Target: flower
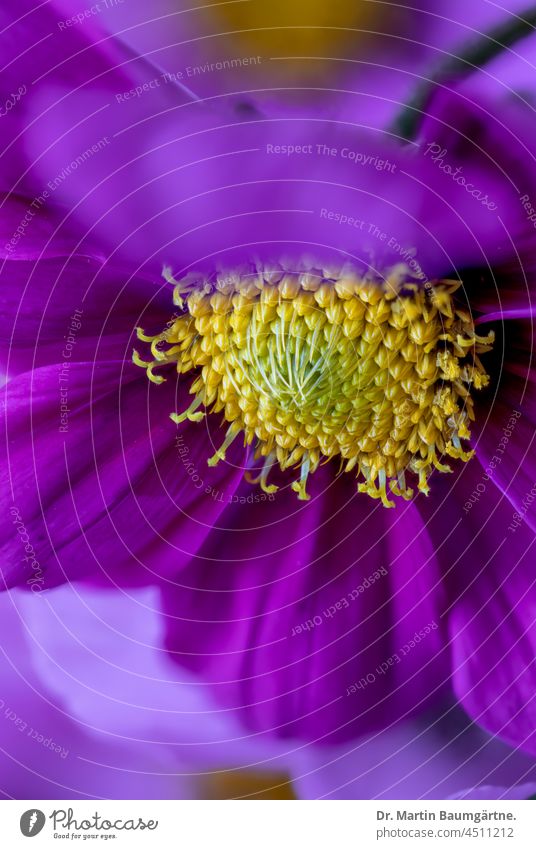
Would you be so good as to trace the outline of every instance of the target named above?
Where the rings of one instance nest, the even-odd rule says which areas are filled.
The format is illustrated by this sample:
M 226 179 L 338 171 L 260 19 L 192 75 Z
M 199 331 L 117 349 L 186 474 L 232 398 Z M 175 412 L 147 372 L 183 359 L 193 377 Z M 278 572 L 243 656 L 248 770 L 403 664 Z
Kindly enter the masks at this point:
M 14 57 L 10 72 L 29 87 L 11 131 L 23 154 L 5 161 L 3 318 L 6 353 L 7 500 L 4 515 L 5 580 L 40 593 L 69 580 L 126 588 L 155 583 L 160 589 L 167 650 L 253 730 L 330 745 L 386 730 L 455 696 L 475 723 L 533 755 L 535 751 L 531 548 L 534 542 L 532 311 L 535 181 L 531 106 L 480 88 L 469 79 L 440 80 L 425 99 L 414 135 L 367 120 L 371 91 L 337 100 L 337 109 L 282 94 L 275 105 L 248 92 L 197 99 L 186 85 L 113 39 L 71 26 L 46 39 L 56 18 L 40 5 L 19 23 L 35 61 Z
M 120 730 L 113 733 L 101 723 L 99 716 L 81 717 L 73 698 L 73 684 L 80 672 L 74 663 L 69 667 L 70 657 L 65 640 L 62 644 L 67 655 L 62 658 L 62 669 L 69 668 L 71 687 L 54 693 L 53 676 L 47 682 L 40 673 L 45 663 L 44 644 L 35 621 L 47 621 L 50 636 L 59 624 L 56 607 L 68 596 L 67 588 L 46 605 L 35 611 L 34 599 L 26 597 L 27 611 L 20 593 L 3 594 L 0 603 L 2 611 L 2 654 L 0 659 L 3 687 L 0 702 L 0 761 L 2 765 L 2 798 L 32 799 L 143 798 L 194 798 L 196 782 L 189 778 L 187 768 L 181 770 L 171 747 L 149 746 L 133 722 L 124 722 Z M 83 609 L 88 612 L 91 599 L 86 596 L 83 603 L 78 599 L 78 612 Z M 81 697 L 94 697 L 96 682 Z M 116 623 L 120 622 L 120 611 L 116 603 L 114 609 Z M 71 611 L 77 607 L 70 598 Z M 82 628 L 78 627 L 77 634 L 82 638 Z
M 321 749 L 309 747 L 295 755 L 292 774 L 296 791 L 301 798 L 346 799 L 372 798 L 393 799 L 407 798 L 420 799 L 476 798 L 487 799 L 528 799 L 534 792 L 533 758 L 519 750 L 514 752 L 496 737 L 490 737 L 476 725 L 470 723 L 460 707 L 446 702 L 441 709 L 395 725 L 370 737 L 336 748 Z
M 290 775 L 299 798 L 411 797 L 434 798 L 481 793 L 481 798 L 526 798 L 534 792 L 532 759 L 526 753 L 515 751 L 470 723 L 458 706 L 443 703 L 440 710 L 340 747 L 315 748 L 298 741 L 276 743 L 271 736 L 245 733 L 233 714 L 214 706 L 206 687 L 184 672 L 160 646 L 162 622 L 157 590 L 146 588 L 128 593 L 64 584 L 39 599 L 18 589 L 0 596 L 3 627 L 1 666 L 3 686 L 0 708 L 0 738 L 3 794 L 13 798 L 190 798 L 203 797 L 207 779 L 216 776 L 222 781 L 237 774 L 244 776 L 242 792 L 247 792 L 249 773 Z

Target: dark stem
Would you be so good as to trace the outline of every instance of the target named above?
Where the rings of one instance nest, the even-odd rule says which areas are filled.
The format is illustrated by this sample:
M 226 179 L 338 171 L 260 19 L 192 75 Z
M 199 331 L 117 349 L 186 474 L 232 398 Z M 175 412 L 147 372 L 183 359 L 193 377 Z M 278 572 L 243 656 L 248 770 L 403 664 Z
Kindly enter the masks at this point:
M 391 131 L 408 140 L 415 138 L 425 107 L 437 83 L 450 83 L 463 79 L 476 69 L 482 67 L 518 41 L 535 32 L 536 20 L 536 8 L 532 7 L 524 13 L 497 26 L 477 40 L 473 41 L 463 48 L 458 56 L 453 56 L 442 62 L 417 89 L 411 100 L 403 108 L 391 127 Z

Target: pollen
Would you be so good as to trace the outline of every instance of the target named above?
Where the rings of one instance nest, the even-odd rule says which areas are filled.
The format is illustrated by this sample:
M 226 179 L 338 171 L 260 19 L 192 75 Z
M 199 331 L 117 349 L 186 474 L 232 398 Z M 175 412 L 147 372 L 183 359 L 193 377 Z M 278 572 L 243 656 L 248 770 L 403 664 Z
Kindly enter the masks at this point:
M 171 419 L 178 425 L 187 420 L 199 423 L 207 413 L 219 415 L 228 425 L 222 446 L 207 461 L 212 467 L 225 459 L 227 449 L 239 434 L 261 470 L 256 478 L 247 478 L 270 494 L 278 489 L 267 480 L 274 465 L 294 476 L 288 481 L 300 500 L 309 500 L 308 480 L 322 462 L 336 461 L 339 471 L 355 475 L 358 491 L 380 500 L 386 508 L 394 506 L 393 496 L 409 500 L 418 492 L 428 495 L 430 475 L 452 471 L 447 459 L 469 461 L 474 453 L 466 445 L 474 415 L 472 392 L 486 386 L 490 380 L 478 356 L 492 349 L 493 335 L 477 336 L 470 313 L 457 304 L 455 294 L 460 281 L 438 280 L 425 285 L 408 277 L 407 266 L 396 266 L 381 276 L 345 268 L 339 271 L 313 267 L 301 272 L 266 268 L 221 274 L 214 280 L 191 275 L 177 282 L 166 267 L 163 275 L 174 287 L 174 301 L 177 311 L 161 333 L 149 337 L 138 327 L 138 339 L 150 346 L 150 358 L 143 360 L 135 350 L 133 363 L 146 369 L 149 380 L 161 384 L 166 370 L 173 366 L 178 375 L 191 375 L 191 401 L 181 413 L 171 412 Z

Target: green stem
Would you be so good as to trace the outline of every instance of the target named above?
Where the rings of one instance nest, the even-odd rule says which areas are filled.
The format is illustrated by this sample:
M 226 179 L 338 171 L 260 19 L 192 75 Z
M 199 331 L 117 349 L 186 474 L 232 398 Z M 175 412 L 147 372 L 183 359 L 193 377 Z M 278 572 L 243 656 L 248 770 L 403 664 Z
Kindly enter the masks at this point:
M 415 137 L 425 108 L 434 89 L 438 83 L 458 81 L 471 74 L 474 70 L 484 66 L 514 44 L 535 32 L 536 22 L 536 7 L 531 7 L 525 13 L 498 25 L 482 38 L 471 42 L 456 56 L 452 56 L 441 63 L 417 89 L 414 95 L 394 121 L 391 131 L 408 140 Z

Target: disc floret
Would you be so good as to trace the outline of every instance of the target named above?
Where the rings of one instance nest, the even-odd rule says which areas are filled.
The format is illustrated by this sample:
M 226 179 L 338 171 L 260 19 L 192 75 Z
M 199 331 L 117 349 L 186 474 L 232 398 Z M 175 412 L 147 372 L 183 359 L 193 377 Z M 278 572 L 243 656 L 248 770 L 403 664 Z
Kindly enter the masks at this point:
M 469 423 L 474 419 L 471 391 L 486 386 L 489 380 L 478 355 L 490 350 L 494 335 L 477 336 L 470 314 L 455 304 L 458 281 L 440 280 L 426 286 L 408 279 L 407 268 L 399 265 L 381 278 L 346 268 L 339 272 L 311 267 L 304 273 L 269 267 L 219 275 L 213 282 L 193 274 L 177 282 L 166 268 L 163 276 L 174 285 L 174 304 L 179 310 L 161 333 L 149 337 L 138 327 L 138 338 L 150 345 L 152 359 L 144 360 L 134 351 L 133 362 L 146 369 L 149 379 L 159 384 L 165 378 L 154 370 L 174 366 L 178 374 L 195 374 L 189 390 L 194 399 L 182 413 L 170 413 L 174 422 L 200 421 L 207 411 L 222 415 L 229 426 L 222 446 L 208 461 L 211 466 L 224 459 L 227 448 L 240 433 L 262 463 L 261 473 L 253 481 L 270 493 L 278 488 L 266 482 L 271 466 L 301 469 L 292 486 L 300 500 L 308 500 L 307 480 L 324 460 L 337 459 L 342 470 L 356 474 L 359 490 L 389 506 L 395 506 L 388 493 L 409 500 L 415 493 L 406 476 L 415 477 L 416 488 L 427 495 L 431 471 L 450 472 L 445 456 L 467 462 L 474 453 L 463 448 L 461 441 L 470 439 Z

